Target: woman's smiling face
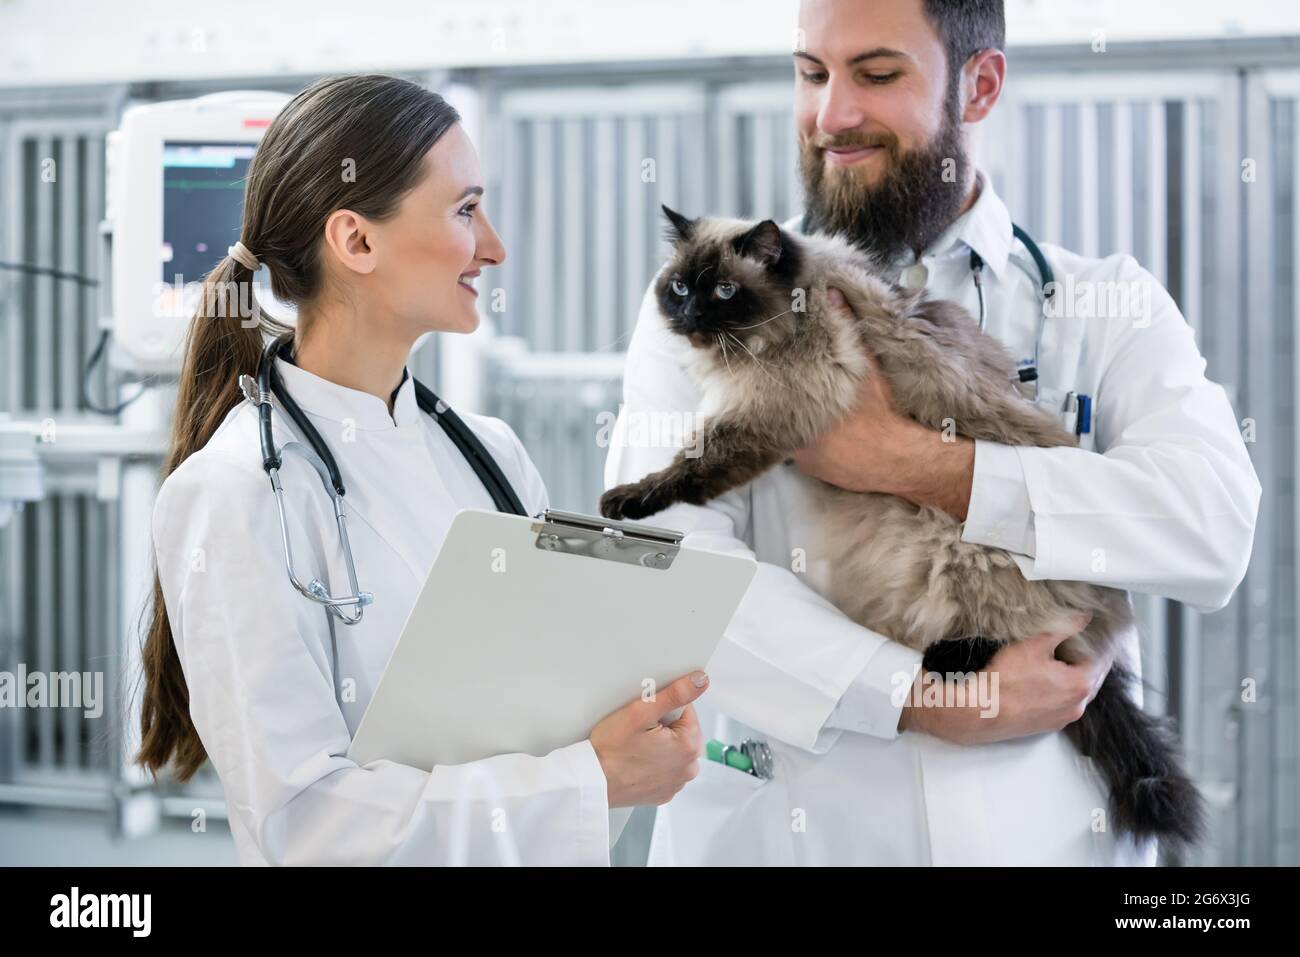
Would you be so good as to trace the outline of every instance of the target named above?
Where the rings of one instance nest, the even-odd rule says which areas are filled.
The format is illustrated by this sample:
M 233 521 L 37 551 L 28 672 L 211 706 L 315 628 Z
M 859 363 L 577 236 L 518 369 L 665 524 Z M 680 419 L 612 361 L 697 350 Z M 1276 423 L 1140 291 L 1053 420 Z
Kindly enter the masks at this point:
M 461 124 L 454 124 L 424 156 L 425 176 L 402 200 L 396 214 L 371 226 L 379 252 L 368 280 L 369 291 L 378 301 L 378 308 L 417 336 L 429 331 L 472 332 L 480 322 L 475 302 L 481 290 L 479 275 L 483 267 L 500 264 L 505 259 L 505 249 L 482 207 L 483 189 L 477 154 Z

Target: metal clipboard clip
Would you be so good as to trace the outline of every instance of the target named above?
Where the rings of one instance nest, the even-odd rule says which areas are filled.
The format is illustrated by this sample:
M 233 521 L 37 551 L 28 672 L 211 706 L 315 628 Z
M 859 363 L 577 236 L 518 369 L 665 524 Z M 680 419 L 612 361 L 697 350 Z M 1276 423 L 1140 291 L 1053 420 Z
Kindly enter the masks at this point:
M 634 565 L 665 570 L 671 566 L 680 549 L 683 532 L 631 522 L 610 520 L 602 517 L 549 509 L 536 518 L 530 529 L 538 534 L 534 545 L 540 549 L 621 562 Z

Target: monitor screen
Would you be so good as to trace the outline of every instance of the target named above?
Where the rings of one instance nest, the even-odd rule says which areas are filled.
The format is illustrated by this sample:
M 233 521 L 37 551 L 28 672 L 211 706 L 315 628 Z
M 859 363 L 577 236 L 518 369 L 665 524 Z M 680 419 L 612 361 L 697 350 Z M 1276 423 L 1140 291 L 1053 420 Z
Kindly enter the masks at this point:
M 158 311 L 164 315 L 189 317 L 198 303 L 198 283 L 226 254 L 227 248 L 240 238 L 245 177 L 257 144 L 209 142 L 169 142 L 163 144 L 163 238 L 161 252 L 161 284 Z M 258 272 L 256 279 L 259 296 L 269 295 L 266 270 Z
M 199 281 L 226 253 L 227 247 L 239 239 L 245 177 L 256 146 L 250 143 L 188 143 L 166 142 L 163 151 L 163 219 L 162 280 L 171 285 L 179 274 L 181 283 Z

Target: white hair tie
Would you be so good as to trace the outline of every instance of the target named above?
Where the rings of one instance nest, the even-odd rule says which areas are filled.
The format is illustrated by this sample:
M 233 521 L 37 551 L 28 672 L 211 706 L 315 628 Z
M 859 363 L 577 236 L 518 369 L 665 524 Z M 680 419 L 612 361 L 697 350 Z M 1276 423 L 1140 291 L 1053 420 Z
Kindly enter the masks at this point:
M 257 272 L 261 268 L 261 264 L 251 251 L 240 241 L 236 241 L 236 243 L 228 248 L 228 256 L 233 259 L 253 272 Z

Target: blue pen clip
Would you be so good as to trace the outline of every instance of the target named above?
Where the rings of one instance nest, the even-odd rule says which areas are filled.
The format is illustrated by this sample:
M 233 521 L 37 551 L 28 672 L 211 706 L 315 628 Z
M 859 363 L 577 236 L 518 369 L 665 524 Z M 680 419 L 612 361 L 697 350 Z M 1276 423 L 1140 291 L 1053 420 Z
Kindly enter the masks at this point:
M 1077 397 L 1078 401 L 1078 413 L 1075 428 L 1076 434 L 1081 435 L 1091 432 L 1091 424 L 1092 400 L 1089 395 L 1080 393 Z

